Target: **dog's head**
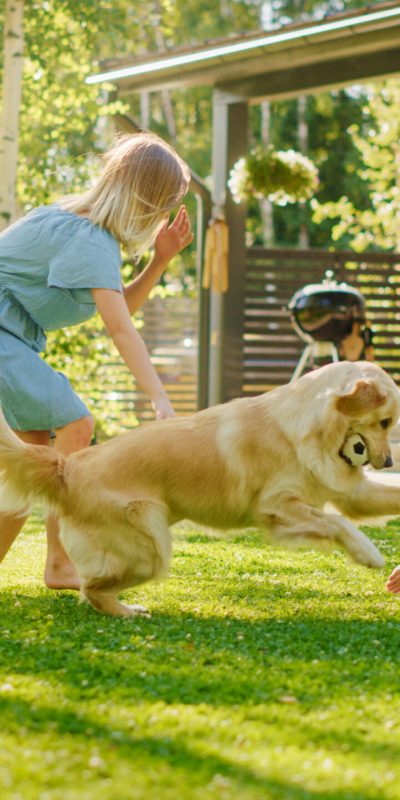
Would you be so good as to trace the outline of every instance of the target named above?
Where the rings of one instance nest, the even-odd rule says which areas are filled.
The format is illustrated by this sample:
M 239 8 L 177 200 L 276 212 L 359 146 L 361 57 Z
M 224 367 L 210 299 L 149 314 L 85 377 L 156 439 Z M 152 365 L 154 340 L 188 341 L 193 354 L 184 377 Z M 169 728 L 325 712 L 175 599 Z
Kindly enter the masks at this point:
M 343 457 L 343 448 L 348 439 L 353 436 L 362 437 L 368 452 L 368 461 L 376 470 L 390 465 L 391 459 L 389 440 L 392 429 L 400 417 L 400 394 L 393 380 L 377 365 L 367 362 L 338 362 L 327 365 L 309 373 L 280 390 L 280 397 L 275 410 L 271 395 L 269 414 L 273 414 L 290 442 L 299 461 L 326 485 L 334 488 L 350 477 L 349 470 L 353 470 L 356 478 L 356 470 Z
M 366 445 L 368 453 L 368 460 L 372 467 L 379 469 L 392 466 L 392 461 L 389 440 L 390 434 L 400 415 L 400 396 L 396 386 L 383 371 L 376 367 L 372 370 L 368 370 L 369 374 L 356 380 L 354 384 L 344 393 L 339 395 L 336 400 L 336 409 L 346 423 L 346 438 L 355 434 L 361 436 Z
M 391 378 L 377 365 L 366 362 L 357 362 L 353 364 L 345 362 L 321 369 L 325 372 L 325 377 L 321 376 L 325 383 L 323 413 L 320 418 L 320 427 L 325 447 L 333 456 L 340 455 L 343 443 L 353 435 L 361 436 L 367 447 L 369 463 L 376 469 L 391 466 L 392 462 L 389 442 L 390 434 L 400 415 L 400 393 Z

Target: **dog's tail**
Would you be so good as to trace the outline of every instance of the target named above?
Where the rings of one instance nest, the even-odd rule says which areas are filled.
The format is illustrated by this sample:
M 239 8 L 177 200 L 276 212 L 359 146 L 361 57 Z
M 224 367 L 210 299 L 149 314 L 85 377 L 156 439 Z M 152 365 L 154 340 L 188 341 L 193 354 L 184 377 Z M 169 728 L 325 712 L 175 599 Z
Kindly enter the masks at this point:
M 47 446 L 26 444 L 10 429 L 0 408 L 0 513 L 15 514 L 25 514 L 35 502 L 40 501 L 49 506 L 59 507 L 65 490 L 64 470 L 65 458 L 54 450 Z

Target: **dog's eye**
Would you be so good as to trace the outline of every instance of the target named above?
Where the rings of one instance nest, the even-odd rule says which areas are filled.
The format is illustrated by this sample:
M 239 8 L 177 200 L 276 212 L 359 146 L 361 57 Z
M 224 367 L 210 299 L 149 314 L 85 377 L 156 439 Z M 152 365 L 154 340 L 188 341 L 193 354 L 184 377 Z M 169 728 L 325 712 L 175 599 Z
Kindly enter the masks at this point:
M 392 421 L 391 418 L 387 418 L 380 421 L 380 424 L 383 429 L 387 429 L 390 425 Z

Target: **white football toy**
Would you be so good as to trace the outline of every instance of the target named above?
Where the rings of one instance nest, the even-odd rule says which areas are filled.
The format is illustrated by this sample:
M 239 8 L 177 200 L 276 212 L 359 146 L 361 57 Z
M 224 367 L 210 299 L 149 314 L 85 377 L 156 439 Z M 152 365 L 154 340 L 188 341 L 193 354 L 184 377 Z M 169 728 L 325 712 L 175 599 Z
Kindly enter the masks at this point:
M 339 453 L 342 458 L 349 464 L 353 466 L 364 466 L 369 462 L 367 446 L 363 438 L 358 434 L 354 434 L 345 441 Z

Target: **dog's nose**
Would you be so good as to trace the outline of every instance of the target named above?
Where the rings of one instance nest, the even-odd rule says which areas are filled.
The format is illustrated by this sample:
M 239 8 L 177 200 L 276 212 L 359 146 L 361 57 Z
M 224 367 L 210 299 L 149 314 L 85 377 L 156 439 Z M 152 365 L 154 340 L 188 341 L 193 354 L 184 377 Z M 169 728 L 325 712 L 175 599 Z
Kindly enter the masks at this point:
M 393 461 L 391 455 L 388 455 L 384 464 L 384 468 L 388 468 L 393 466 Z

